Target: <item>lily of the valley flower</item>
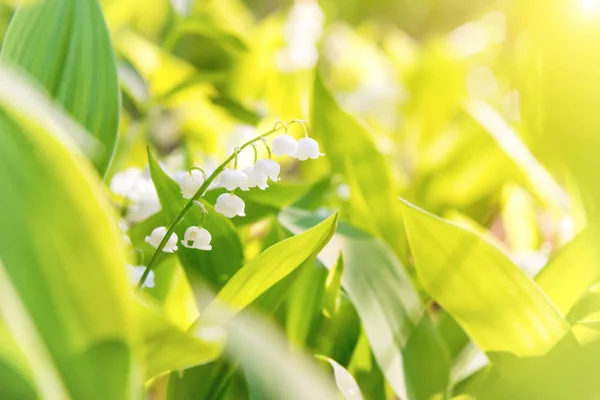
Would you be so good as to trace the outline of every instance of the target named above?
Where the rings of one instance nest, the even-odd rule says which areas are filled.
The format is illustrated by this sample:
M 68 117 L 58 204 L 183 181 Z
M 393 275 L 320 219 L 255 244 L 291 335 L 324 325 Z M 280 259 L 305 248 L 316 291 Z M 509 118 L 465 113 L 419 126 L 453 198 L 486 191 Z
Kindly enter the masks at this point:
M 279 180 L 280 166 L 276 161 L 269 159 L 262 159 L 258 160 L 254 167 L 254 171 L 260 175 L 266 176 L 272 180 L 270 181 L 276 182 Z
M 309 159 L 316 159 L 320 156 L 325 155 L 320 152 L 318 143 L 314 139 L 307 137 L 298 140 L 298 147 L 295 156 L 296 159 L 303 161 Z
M 268 181 L 268 176 L 259 174 L 256 170 L 254 166 L 250 166 L 243 169 L 243 172 L 247 175 L 248 179 L 248 187 L 250 188 L 257 187 L 262 190 L 268 189 L 267 179 Z
M 184 234 L 184 238 L 181 242 L 185 248 L 189 248 L 208 251 L 212 249 L 212 247 L 210 244 L 212 238 L 210 233 L 206 229 L 195 226 L 191 226 L 186 229 Z
M 204 178 L 202 174 L 199 170 L 193 169 L 187 174 L 182 179 L 180 184 L 181 192 L 184 198 L 188 199 L 192 198 L 204 182 Z
M 245 216 L 244 207 L 245 209 L 245 204 L 243 200 L 237 196 L 233 194 L 227 193 L 223 193 L 218 197 L 214 208 L 216 212 L 220 213 L 229 218 L 232 218 L 237 215 L 242 217 Z
M 232 169 L 225 169 L 222 173 L 220 177 L 222 185 L 228 190 L 231 191 L 239 188 L 244 191 L 249 190 L 248 183 L 248 176 L 243 172 L 238 170 Z
M 167 232 L 166 227 L 162 226 L 161 227 L 155 228 L 150 235 L 145 238 L 145 242 L 156 248 L 158 248 L 161 242 L 165 236 Z M 176 234 L 172 233 L 163 249 L 163 252 L 173 253 L 178 249 L 177 244 L 178 238 Z
M 282 135 L 275 138 L 272 143 L 272 151 L 274 155 L 279 156 L 287 155 L 293 157 L 296 153 L 298 146 L 298 142 L 292 137 L 286 134 L 287 135 Z
M 137 284 L 143 275 L 146 268 L 145 266 L 140 266 L 128 265 L 129 274 L 131 281 L 133 285 Z M 144 282 L 144 287 L 153 288 L 155 285 L 154 278 L 155 280 L 155 273 L 151 270 L 146 278 Z

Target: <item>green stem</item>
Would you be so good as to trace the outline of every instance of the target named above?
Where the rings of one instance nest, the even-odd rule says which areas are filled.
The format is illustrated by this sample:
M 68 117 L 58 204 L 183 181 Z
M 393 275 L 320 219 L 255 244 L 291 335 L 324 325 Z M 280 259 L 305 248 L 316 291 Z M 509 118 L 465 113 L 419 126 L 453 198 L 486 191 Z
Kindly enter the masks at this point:
M 187 213 L 192 207 L 196 201 L 204 195 L 210 185 L 216 178 L 237 155 L 237 153 L 264 137 L 268 136 L 280 130 L 282 128 L 274 127 L 273 129 L 243 144 L 238 150 L 233 152 L 222 164 L 218 166 L 212 174 L 204 181 L 202 185 L 174 219 L 170 222 L 166 233 L 159 245 L 156 249 L 150 261 L 138 283 L 138 288 L 142 288 L 144 283 L 152 268 L 158 259 L 164 247 L 177 226 L 183 219 Z

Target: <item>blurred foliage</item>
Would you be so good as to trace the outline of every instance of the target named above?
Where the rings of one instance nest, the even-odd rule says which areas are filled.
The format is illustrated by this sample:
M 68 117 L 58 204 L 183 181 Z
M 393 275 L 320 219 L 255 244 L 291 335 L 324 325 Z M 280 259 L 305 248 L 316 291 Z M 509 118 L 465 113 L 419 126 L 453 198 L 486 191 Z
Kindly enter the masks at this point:
M 332 399 L 595 399 L 600 391 L 593 372 L 599 368 L 600 254 L 599 112 L 600 64 L 600 0 L 350 0 L 126 0 L 3 0 L 0 9 L 0 399 Z M 173 230 L 183 240 L 187 226 L 202 224 L 213 235 L 211 252 L 181 247 L 176 254 L 159 253 L 144 240 L 158 226 L 168 226 L 186 205 L 179 186 L 193 165 L 212 173 L 239 145 L 291 120 L 307 120 L 277 127 L 297 139 L 307 135 L 317 140 L 325 156 L 300 163 L 289 157 L 277 157 L 283 179 L 266 189 L 240 192 L 247 216 L 229 219 L 215 211 L 216 198 L 227 191 L 215 183 Z M 133 266 L 145 266 L 154 259 L 154 286 L 137 289 L 126 278 Z M 243 169 L 268 153 L 259 140 L 238 156 L 237 166 Z

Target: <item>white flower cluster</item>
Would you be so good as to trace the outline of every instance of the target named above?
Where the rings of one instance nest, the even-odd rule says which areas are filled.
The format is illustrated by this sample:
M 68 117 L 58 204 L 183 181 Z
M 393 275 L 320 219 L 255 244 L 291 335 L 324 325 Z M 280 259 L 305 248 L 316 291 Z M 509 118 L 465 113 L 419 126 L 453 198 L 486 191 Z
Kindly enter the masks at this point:
M 245 204 L 243 200 L 233 193 L 236 189 L 247 191 L 255 187 L 264 190 L 269 187 L 268 181 L 278 182 L 281 168 L 279 163 L 269 158 L 259 160 L 252 166 L 247 167 L 242 170 L 227 168 L 220 173 L 220 185 L 229 191 L 218 196 L 215 206 L 215 211 L 229 218 L 237 216 L 245 216 Z M 305 137 L 297 141 L 289 135 L 285 134 L 275 138 L 272 143 L 272 153 L 277 156 L 290 156 L 299 160 L 316 159 L 323 155 L 319 150 L 319 145 L 313 138 Z M 172 232 L 161 251 L 171 253 L 177 251 L 179 242 L 187 248 L 207 251 L 211 250 L 211 234 L 204 228 L 190 225 L 185 232 L 183 240 L 179 241 L 177 234 Z M 200 170 L 192 169 L 188 174 L 179 180 L 182 197 L 188 199 L 193 198 L 204 183 L 206 178 Z M 146 242 L 155 248 L 159 248 L 168 231 L 166 227 L 157 227 L 150 235 L 145 238 Z

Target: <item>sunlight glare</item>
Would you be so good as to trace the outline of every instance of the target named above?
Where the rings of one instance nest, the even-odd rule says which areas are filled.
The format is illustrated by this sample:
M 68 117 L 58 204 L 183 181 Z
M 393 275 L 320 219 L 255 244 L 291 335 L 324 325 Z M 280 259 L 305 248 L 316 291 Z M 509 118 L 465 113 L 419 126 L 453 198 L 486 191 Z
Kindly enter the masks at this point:
M 579 5 L 581 10 L 586 13 L 592 13 L 596 14 L 596 13 L 600 12 L 600 0 L 579 0 Z

